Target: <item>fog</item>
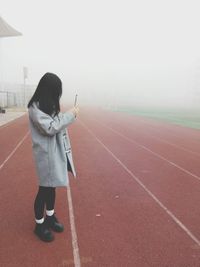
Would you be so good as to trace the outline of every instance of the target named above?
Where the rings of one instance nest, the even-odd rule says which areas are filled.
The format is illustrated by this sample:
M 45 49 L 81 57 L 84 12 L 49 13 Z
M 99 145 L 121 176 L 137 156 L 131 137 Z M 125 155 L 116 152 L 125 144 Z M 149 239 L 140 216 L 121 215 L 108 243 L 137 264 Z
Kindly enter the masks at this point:
M 79 98 L 79 104 L 89 104 L 111 106 L 129 105 L 134 106 L 177 106 L 190 108 L 199 106 L 200 100 L 200 42 L 199 27 L 200 23 L 199 8 L 199 2 L 192 0 L 170 0 L 166 1 L 160 0 L 142 0 L 138 1 L 116 0 L 103 0 L 99 1 L 91 0 L 76 0 L 72 1 L 64 0 L 51 1 L 43 0 L 20 0 L 16 1 L 6 0 L 0 0 L 1 6 L 0 15 L 12 26 L 22 33 L 21 37 L 4 38 L 0 39 L 0 60 L 1 82 L 18 83 L 23 83 L 23 66 L 28 67 L 28 84 L 37 84 L 42 75 L 46 72 L 54 72 L 62 79 L 64 91 L 62 101 L 72 103 L 74 95 L 78 92 Z

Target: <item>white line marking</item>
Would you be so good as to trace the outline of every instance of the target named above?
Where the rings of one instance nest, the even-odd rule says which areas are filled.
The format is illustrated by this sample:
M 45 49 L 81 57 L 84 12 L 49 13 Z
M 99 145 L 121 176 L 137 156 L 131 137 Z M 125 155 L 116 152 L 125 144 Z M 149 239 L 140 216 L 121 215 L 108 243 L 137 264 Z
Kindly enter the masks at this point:
M 77 235 L 75 226 L 75 222 L 73 208 L 71 192 L 70 187 L 70 183 L 67 188 L 67 194 L 69 209 L 70 227 L 71 227 L 72 245 L 73 249 L 74 263 L 75 267 L 81 267 L 81 263 L 80 259 L 78 243 Z
M 72 238 L 73 253 L 74 257 L 74 261 L 75 267 L 81 267 L 79 252 L 77 237 L 75 225 L 73 209 L 71 193 L 70 186 L 68 186 L 67 189 L 67 195 L 69 207 L 69 213 L 71 230 Z M 6 159 L 0 166 L 0 170 L 2 169 L 9 159 L 13 156 L 16 151 L 22 144 L 27 137 L 29 133 L 29 130 L 26 134 Z
M 19 116 L 11 119 L 3 124 L 0 125 L 0 130 L 6 128 L 6 127 L 11 125 L 12 124 L 13 124 L 19 119 L 26 115 L 27 114 L 23 114 Z
M 171 145 L 176 147 L 185 151 L 187 151 L 194 154 L 198 156 L 200 156 L 200 153 L 198 152 L 193 151 L 183 146 L 178 146 L 163 139 L 155 136 L 151 136 L 151 137 L 156 139 L 156 138 Z M 139 123 L 144 125 L 144 124 L 146 125 L 155 131 L 159 134 L 161 133 L 162 135 L 162 131 L 161 131 L 154 126 L 150 123 L 143 119 L 137 116 L 135 116 L 133 117 L 137 119 L 136 123 L 138 123 L 138 119 L 139 119 Z M 179 139 L 181 137 L 171 132 L 171 129 L 165 125 L 162 124 L 161 127 L 170 130 L 166 133 L 168 134 Z M 170 126 L 179 126 L 181 125 L 174 124 L 170 124 Z M 196 145 L 199 144 L 198 140 L 195 140 L 196 141 Z M 155 122 L 155 120 L 151 119 L 151 121 Z M 150 119 L 148 118 L 146 117 L 146 119 Z M 130 126 L 129 129 L 131 129 Z M 195 136 L 197 137 L 196 134 Z M 192 127 L 191 129 L 193 129 Z M 192 135 L 194 135 L 193 133 Z M 194 140 L 192 141 L 194 142 Z
M 10 121 L 4 124 L 0 125 L 0 130 L 7 127 L 8 126 L 14 123 L 15 121 L 16 120 L 12 121 L 14 120 Z
M 177 148 L 184 151 L 189 152 L 195 155 L 200 156 L 200 153 L 193 151 L 183 146 L 179 146 L 173 143 L 167 141 L 162 138 L 152 135 L 150 136 L 154 139 L 157 139 L 161 141 Z M 146 124 L 155 131 L 159 134 L 160 132 L 160 130 L 159 130 L 151 125 L 151 124 L 145 122 L 145 121 L 141 121 L 144 123 L 142 124 Z M 175 135 L 172 133 L 168 133 L 166 134 L 170 134 L 175 137 L 179 139 L 181 137 L 176 135 Z M 130 127 L 127 128 L 131 129 Z M 162 126 L 163 128 L 165 127 L 163 126 Z
M 157 140 L 161 140 L 160 141 L 165 143 L 171 146 L 173 146 L 177 148 L 186 152 L 188 152 L 198 156 L 200 156 L 200 153 L 192 151 L 192 150 L 185 148 L 181 146 L 179 146 L 173 143 L 167 141 L 159 137 L 153 136 L 151 135 L 150 137 Z
M 192 154 L 197 155 L 199 158 L 200 154 L 199 152 L 197 152 L 193 151 L 181 145 L 182 146 L 179 146 L 164 139 L 154 135 L 148 135 L 149 136 L 154 139 L 156 140 L 160 140 L 160 141 L 165 143 L 169 145 L 177 148 L 178 149 L 182 150 L 186 152 L 188 152 Z M 148 125 L 150 124 L 144 122 L 144 124 L 146 124 L 151 128 L 154 130 L 154 133 L 156 130 L 159 135 L 160 131 L 154 127 L 151 126 L 153 125 Z M 181 137 L 172 134 L 170 135 L 177 137 L 175 138 L 179 138 Z M 125 126 L 127 127 L 125 128 L 132 130 L 132 128 L 130 127 Z M 147 136 L 147 134 L 144 133 L 145 136 Z M 93 119 L 96 121 L 98 120 Z M 139 131 L 138 133 L 140 133 Z M 154 134 L 156 134 L 155 132 Z M 99 121 L 98 122 L 99 124 Z
M 169 145 L 177 148 L 178 149 L 182 150 L 186 152 L 188 152 L 195 155 L 199 157 L 200 155 L 200 153 L 198 152 L 193 151 L 183 146 L 179 146 L 164 139 L 154 135 L 148 135 L 149 136 L 152 138 L 156 140 L 160 140 L 160 141 L 165 143 Z M 154 129 L 153 130 L 158 132 L 156 128 L 155 127 L 151 127 L 151 125 L 150 125 L 146 123 L 149 127 L 150 126 L 150 128 Z M 132 128 L 130 127 L 125 126 L 128 127 L 126 128 L 132 130 Z M 172 134 L 174 136 L 178 138 L 181 138 L 179 137 Z M 145 136 L 147 136 L 147 134 L 144 133 Z
M 155 152 L 154 152 L 145 146 L 140 144 L 137 142 L 131 139 L 117 131 L 110 127 L 104 124 L 99 122 L 100 121 L 97 121 L 98 123 L 99 124 L 106 128 L 110 129 L 112 131 L 118 135 L 132 143 L 133 143 L 149 152 L 155 156 L 167 162 L 171 165 L 179 169 L 189 175 L 195 178 L 196 179 L 200 180 L 200 177 L 183 168 L 177 164 L 171 161 Z M 94 121 L 96 121 L 95 118 Z
M 0 166 L 0 171 L 2 169 L 9 159 L 13 156 L 16 151 L 24 141 L 27 137 L 29 133 L 29 130 L 24 137 L 22 139 L 17 145 L 14 149 L 4 161 Z
M 161 127 L 166 129 L 168 130 L 167 134 L 168 134 L 179 139 L 181 137 L 179 136 L 175 133 L 173 132 L 172 134 L 171 129 L 172 131 L 171 127 L 170 128 L 165 125 L 163 125 L 163 122 L 161 126 Z M 158 133 L 162 132 L 150 123 L 147 122 L 147 121 L 140 119 L 140 120 L 143 124 L 147 124 L 147 125 Z M 180 126 L 182 125 L 173 124 L 170 124 L 170 126 Z M 193 133 L 192 132 L 193 138 L 195 135 L 195 138 L 199 138 Z M 192 140 L 193 142 L 195 141 L 197 145 L 197 141 L 199 144 L 198 140 Z M 197 130 L 197 129 L 190 128 L 190 129 Z M 182 126 L 183 128 L 187 128 L 183 126 Z M 153 120 L 154 122 L 156 121 L 154 120 Z M 191 135 L 190 138 L 191 139 Z
M 82 126 L 86 128 L 86 129 L 104 148 L 119 164 L 120 165 L 124 168 L 135 181 L 143 188 L 146 192 L 171 218 L 192 240 L 199 246 L 200 246 L 200 241 L 177 217 L 160 201 L 145 185 L 141 182 L 139 178 L 132 173 L 120 159 L 116 156 L 114 154 L 105 144 L 101 142 L 101 140 L 84 124 L 86 123 L 81 122 L 79 118 L 80 125 L 81 123 L 82 125 Z

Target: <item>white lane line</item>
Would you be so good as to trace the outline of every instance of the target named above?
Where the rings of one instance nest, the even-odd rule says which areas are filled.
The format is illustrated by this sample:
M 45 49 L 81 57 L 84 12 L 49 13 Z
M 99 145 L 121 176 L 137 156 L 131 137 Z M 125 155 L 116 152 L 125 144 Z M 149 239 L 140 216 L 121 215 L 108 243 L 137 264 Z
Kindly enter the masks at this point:
M 183 146 L 179 146 L 166 140 L 155 135 L 148 135 L 150 137 L 156 140 L 160 140 L 160 141 L 169 145 L 178 149 L 182 150 L 186 152 L 188 152 L 195 155 L 199 157 L 200 155 L 200 153 L 198 152 L 193 151 Z M 126 125 L 127 129 L 132 130 L 132 128 L 131 127 L 127 127 Z M 151 127 L 152 129 L 156 131 L 157 129 L 153 127 Z M 147 134 L 144 133 L 145 136 L 147 136 Z M 175 136 L 178 138 L 180 137 Z M 95 121 L 97 121 L 96 119 Z
M 166 140 L 155 135 L 148 135 L 150 137 L 156 140 L 160 140 L 160 141 L 169 145 L 178 149 L 182 150 L 186 152 L 188 152 L 197 156 L 200 157 L 200 153 L 198 152 L 193 151 L 183 146 L 179 146 Z M 133 128 L 129 127 L 126 126 L 127 129 L 132 130 L 132 129 Z M 157 129 L 153 127 L 151 127 L 152 129 L 156 131 Z M 147 134 L 144 133 L 145 136 L 147 136 Z M 92 119 L 96 121 L 98 120 L 94 119 Z M 176 136 L 174 136 L 178 138 L 180 137 Z M 151 125 L 146 124 L 149 126 Z M 105 123 L 104 125 L 106 126 Z M 98 122 L 99 124 L 99 121 Z
M 11 126 L 9 125 L 16 123 L 14 122 L 18 122 L 16 121 L 26 115 L 26 113 L 23 114 L 17 117 L 13 118 L 12 119 L 8 121 L 3 124 L 0 124 L 0 130 L 6 128 L 7 126 Z
M 0 171 L 8 161 L 14 154 L 16 151 L 21 145 L 27 137 L 29 133 L 29 130 L 24 137 L 22 139 L 17 145 L 14 149 L 4 161 L 0 166 Z
M 73 248 L 74 264 L 75 267 L 81 267 L 80 255 L 79 253 L 78 240 L 76 231 L 74 215 L 73 209 L 72 198 L 71 194 L 70 183 L 67 188 L 67 194 L 69 209 L 70 227 L 71 227 L 72 245 Z
M 198 156 L 200 156 L 200 153 L 198 152 L 193 151 L 183 146 L 179 146 L 166 140 L 164 140 L 164 139 L 154 135 L 152 135 L 150 136 L 154 139 L 157 139 L 161 141 L 177 148 L 186 152 L 188 152 Z M 152 124 L 149 124 L 144 121 L 141 121 L 145 124 L 148 125 L 148 126 L 159 134 L 160 132 L 160 130 L 159 130 L 151 125 Z M 175 137 L 179 139 L 181 137 L 176 135 L 175 135 L 171 133 L 168 133 L 166 134 L 170 134 Z M 130 127 L 127 128 L 131 129 Z M 164 127 L 163 125 L 162 127 Z
M 188 152 L 195 155 L 199 157 L 200 155 L 200 153 L 192 151 L 192 150 L 185 148 L 181 146 L 179 146 L 173 143 L 167 141 L 159 137 L 153 136 L 151 134 L 150 138 L 151 137 L 156 140 L 160 140 L 160 141 L 165 143 L 169 145 L 177 148 L 178 149 L 182 150 L 186 152 Z
M 134 118 L 137 118 L 136 123 L 138 123 L 138 118 L 139 120 L 140 125 L 146 125 L 150 128 L 154 130 L 157 134 L 162 134 L 162 132 L 161 130 L 156 128 L 156 126 L 151 124 L 150 122 L 138 117 L 139 116 L 135 117 L 134 115 Z M 185 147 L 181 146 L 181 147 L 167 141 L 161 138 L 159 138 L 155 136 L 150 136 L 153 138 L 157 138 L 169 144 L 185 151 L 189 151 L 189 152 L 194 154 L 200 156 L 200 153 L 198 152 L 193 151 Z M 177 138 L 180 139 L 180 136 L 177 135 L 171 132 L 171 129 L 167 127 L 168 126 L 162 124 L 161 127 L 166 129 L 170 131 L 167 132 L 167 134 Z M 179 126 L 181 125 L 174 124 L 169 125 L 172 126 Z M 199 144 L 198 140 L 196 140 L 196 145 Z M 155 120 L 151 119 L 151 121 L 155 122 Z M 150 119 L 148 118 L 146 117 L 146 119 Z M 195 137 L 197 137 L 196 134 Z M 133 123 L 132 126 L 134 123 L 133 121 Z M 192 135 L 194 135 L 193 133 Z M 191 137 L 190 138 L 191 140 Z
M 146 186 L 142 183 L 138 177 L 133 174 L 119 158 L 115 155 L 114 154 L 100 139 L 87 127 L 85 123 L 84 123 L 79 119 L 80 124 L 97 140 L 97 142 L 101 144 L 104 148 L 127 172 L 145 191 L 158 205 L 162 208 L 177 225 L 199 246 L 200 246 L 200 241 L 175 215 L 158 199 Z
M 170 126 L 170 128 L 165 125 L 162 124 L 161 127 L 166 129 L 168 130 L 167 134 L 168 134 L 179 139 L 180 137 L 180 136 L 173 132 L 171 132 L 172 130 Z M 154 126 L 152 124 L 147 122 L 147 121 L 140 119 L 140 120 L 142 123 L 147 125 L 158 133 L 163 133 L 159 130 Z M 197 143 L 199 144 L 198 140 L 191 140 L 194 142 L 195 141 L 196 145 Z M 180 126 L 182 125 L 172 124 L 170 125 L 173 126 Z M 192 133 L 193 137 L 198 138 L 197 136 Z M 197 129 L 190 128 L 190 129 L 197 130 Z M 191 139 L 192 137 L 190 136 L 189 138 Z M 185 128 L 184 126 L 183 128 Z M 155 123 L 155 120 L 154 121 Z
M 0 130 L 5 128 L 12 124 L 15 124 L 13 123 L 17 120 L 14 120 L 10 121 L 4 124 L 0 125 Z
M 5 128 L 10 125 L 13 121 L 11 121 L 5 124 L 0 125 L 0 130 L 4 128 Z
M 157 157 L 167 162 L 171 165 L 179 169 L 185 173 L 195 178 L 196 179 L 200 180 L 200 177 L 185 169 L 172 161 L 171 161 L 155 152 L 151 150 L 145 146 L 140 144 L 132 139 L 131 139 L 117 131 L 110 127 L 104 124 L 103 124 L 96 120 L 93 120 L 98 122 L 98 124 L 99 124 L 106 128 L 108 128 L 110 130 L 123 138 L 128 141 L 135 144 L 140 147 Z

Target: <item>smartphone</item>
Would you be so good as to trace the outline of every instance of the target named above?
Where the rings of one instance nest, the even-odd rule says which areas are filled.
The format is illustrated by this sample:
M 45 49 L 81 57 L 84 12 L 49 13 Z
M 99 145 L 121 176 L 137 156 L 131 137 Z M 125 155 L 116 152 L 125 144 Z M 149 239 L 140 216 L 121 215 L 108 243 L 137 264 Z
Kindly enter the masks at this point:
M 78 95 L 77 93 L 75 97 L 74 106 L 76 106 L 77 105 L 77 101 Z

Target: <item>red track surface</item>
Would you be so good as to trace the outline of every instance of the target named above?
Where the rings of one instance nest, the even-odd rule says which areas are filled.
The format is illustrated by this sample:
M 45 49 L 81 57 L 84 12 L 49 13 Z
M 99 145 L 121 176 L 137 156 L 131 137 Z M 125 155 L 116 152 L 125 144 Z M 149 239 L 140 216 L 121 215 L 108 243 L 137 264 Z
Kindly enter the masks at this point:
M 200 154 L 199 131 L 152 120 L 98 109 L 83 108 L 77 122 L 69 128 L 78 178 L 70 179 L 70 183 L 81 266 L 96 267 L 200 267 L 200 259 L 200 227 Z M 40 241 L 33 233 L 34 225 L 33 202 L 37 188 L 35 168 L 32 156 L 30 134 L 0 170 L 0 212 L 1 216 L 0 223 L 1 234 L 0 243 L 0 263 L 2 267 L 19 266 L 73 266 L 73 250 L 66 188 L 57 189 L 57 196 L 56 211 L 59 218 L 64 222 L 65 232 L 61 234 L 56 234 L 54 242 L 47 244 Z M 28 131 L 28 124 L 27 115 L 5 127 L 0 127 L 0 165 L 4 162 Z M 183 227 L 179 226 L 180 221 Z

